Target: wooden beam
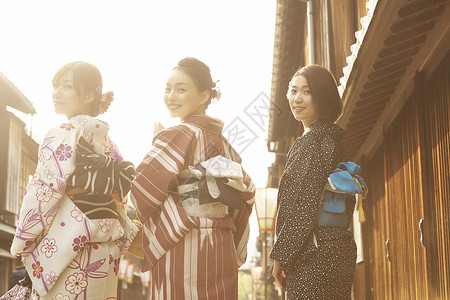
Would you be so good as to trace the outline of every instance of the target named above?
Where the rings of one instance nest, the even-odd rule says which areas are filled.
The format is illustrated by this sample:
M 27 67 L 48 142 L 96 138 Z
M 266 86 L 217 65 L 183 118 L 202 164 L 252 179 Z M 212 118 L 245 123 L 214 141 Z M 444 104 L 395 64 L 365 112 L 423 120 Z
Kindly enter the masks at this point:
M 436 25 L 431 32 L 428 33 L 426 42 L 422 44 L 419 51 L 413 60 L 401 82 L 392 96 L 391 100 L 383 111 L 383 113 L 368 136 L 356 155 L 356 157 L 360 157 L 363 155 L 369 157 L 373 154 L 376 149 L 376 146 L 381 143 L 383 134 L 383 127 L 388 128 L 391 124 L 405 103 L 409 98 L 413 90 L 413 80 L 416 72 L 422 70 L 434 53 L 440 49 L 449 49 L 448 46 L 450 42 L 450 22 L 447 21 L 450 19 L 450 5 L 446 5 L 442 16 L 436 20 Z M 433 62 L 437 64 L 440 62 Z

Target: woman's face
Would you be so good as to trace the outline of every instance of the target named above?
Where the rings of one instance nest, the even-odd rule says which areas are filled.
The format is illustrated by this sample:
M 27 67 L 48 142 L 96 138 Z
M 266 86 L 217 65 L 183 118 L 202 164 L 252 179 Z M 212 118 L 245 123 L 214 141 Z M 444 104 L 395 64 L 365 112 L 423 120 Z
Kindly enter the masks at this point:
M 73 73 L 71 69 L 62 75 L 56 82 L 54 85 L 54 88 L 52 96 L 56 114 L 64 114 L 69 119 L 74 116 L 79 114 L 83 114 L 89 111 L 89 107 L 92 97 L 80 97 L 77 93 L 73 81 Z
M 295 119 L 302 122 L 305 127 L 309 127 L 313 123 L 318 120 L 318 116 L 316 110 L 308 84 L 308 83 L 305 77 L 301 75 L 293 76 L 289 86 L 289 90 L 287 96 L 291 110 Z
M 170 113 L 171 117 L 177 117 L 183 120 L 188 116 L 192 114 L 205 114 L 205 104 L 209 98 L 209 91 L 199 91 L 199 90 L 190 76 L 181 71 L 175 70 L 171 74 L 167 81 L 164 96 L 165 103 Z

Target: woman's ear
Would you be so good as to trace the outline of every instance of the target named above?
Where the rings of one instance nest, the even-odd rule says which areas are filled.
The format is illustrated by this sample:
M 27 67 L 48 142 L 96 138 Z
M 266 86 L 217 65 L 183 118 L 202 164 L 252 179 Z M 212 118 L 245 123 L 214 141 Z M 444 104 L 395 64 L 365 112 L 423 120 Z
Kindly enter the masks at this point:
M 90 92 L 86 94 L 85 97 L 85 102 L 88 103 L 92 103 L 94 101 L 95 97 L 94 93 L 92 92 Z
M 206 90 L 205 90 L 201 92 L 201 100 L 200 104 L 204 104 L 207 103 L 210 97 L 210 91 Z

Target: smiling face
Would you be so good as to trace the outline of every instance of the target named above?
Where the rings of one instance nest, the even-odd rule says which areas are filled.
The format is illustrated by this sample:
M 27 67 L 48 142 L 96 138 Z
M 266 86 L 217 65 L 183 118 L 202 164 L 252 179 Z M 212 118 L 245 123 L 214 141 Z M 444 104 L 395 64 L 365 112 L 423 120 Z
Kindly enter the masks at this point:
M 306 128 L 319 119 L 316 110 L 308 84 L 308 83 L 305 77 L 301 75 L 293 76 L 289 86 L 289 90 L 287 96 L 291 110 L 295 119 L 302 122 Z
M 192 78 L 187 75 L 182 71 L 174 70 L 171 74 L 167 81 L 164 96 L 165 103 L 170 113 L 171 117 L 177 117 L 183 120 L 188 116 L 192 114 L 205 114 L 205 104 L 209 98 L 209 91 L 199 91 L 199 90 Z
M 52 96 L 56 114 L 64 114 L 69 119 L 74 116 L 80 114 L 85 114 L 89 111 L 90 107 L 93 97 L 89 96 L 78 95 L 74 85 L 73 74 L 72 70 L 68 70 L 68 71 L 61 75 L 54 83 L 54 90 Z

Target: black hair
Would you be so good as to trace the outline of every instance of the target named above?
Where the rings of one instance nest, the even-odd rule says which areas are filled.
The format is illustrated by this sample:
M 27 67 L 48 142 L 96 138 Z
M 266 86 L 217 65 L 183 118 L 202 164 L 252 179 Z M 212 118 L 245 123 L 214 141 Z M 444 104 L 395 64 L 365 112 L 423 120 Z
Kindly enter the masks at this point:
M 173 70 L 177 70 L 182 72 L 189 76 L 195 83 L 197 88 L 201 91 L 207 91 L 210 93 L 210 97 L 206 103 L 206 107 L 211 103 L 211 99 L 216 98 L 218 94 L 215 88 L 215 82 L 213 82 L 210 71 L 210 69 L 206 64 L 199 60 L 195 58 L 191 57 L 187 57 L 180 60 Z
M 319 65 L 308 65 L 298 69 L 292 78 L 301 75 L 306 78 L 312 97 L 313 102 L 316 106 L 319 120 L 325 121 L 334 122 L 339 118 L 342 112 L 342 100 L 337 89 L 336 80 L 329 70 Z
M 100 72 L 97 67 L 89 63 L 81 61 L 75 61 L 67 64 L 61 67 L 56 73 L 52 81 L 54 88 L 58 83 L 59 78 L 64 75 L 67 71 L 72 70 L 73 74 L 73 82 L 75 90 L 78 96 L 81 97 L 91 92 L 94 94 L 94 100 L 92 101 L 90 109 L 88 113 L 90 116 L 95 117 L 100 114 L 100 102 L 102 95 L 102 77 Z

